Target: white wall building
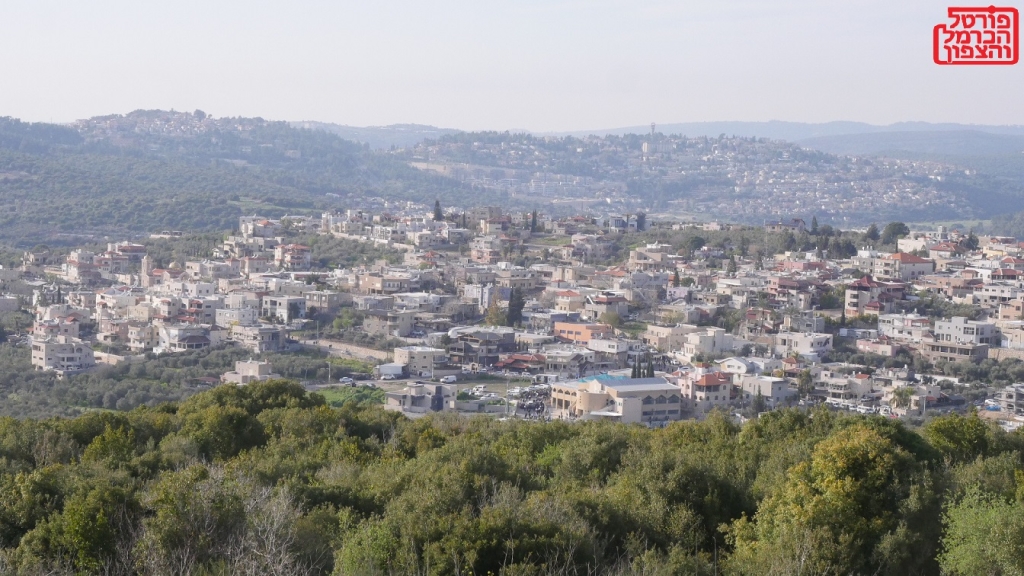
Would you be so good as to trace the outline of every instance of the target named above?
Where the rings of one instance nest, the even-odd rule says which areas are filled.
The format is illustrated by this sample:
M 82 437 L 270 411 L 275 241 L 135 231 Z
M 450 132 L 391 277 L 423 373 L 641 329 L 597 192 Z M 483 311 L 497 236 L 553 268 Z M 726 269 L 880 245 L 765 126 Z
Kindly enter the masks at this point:
M 43 371 L 56 371 L 60 377 L 66 374 L 80 372 L 96 366 L 93 350 L 85 343 L 80 340 L 64 336 L 56 336 L 45 339 L 33 341 L 31 361 L 33 369 Z
M 798 394 L 796 390 L 790 387 L 789 382 L 783 378 L 758 375 L 744 375 L 739 378 L 739 386 L 744 400 L 751 400 L 759 394 L 763 397 L 767 404 L 772 407 L 782 404 L 795 398 Z
M 982 322 L 969 320 L 965 317 L 954 317 L 949 320 L 942 320 L 936 321 L 934 331 L 934 338 L 936 342 L 950 342 L 958 344 L 983 344 L 994 345 L 999 342 L 998 331 L 994 323 Z
M 919 343 L 931 334 L 931 321 L 928 317 L 916 314 L 880 314 L 878 318 L 878 334 L 899 341 Z

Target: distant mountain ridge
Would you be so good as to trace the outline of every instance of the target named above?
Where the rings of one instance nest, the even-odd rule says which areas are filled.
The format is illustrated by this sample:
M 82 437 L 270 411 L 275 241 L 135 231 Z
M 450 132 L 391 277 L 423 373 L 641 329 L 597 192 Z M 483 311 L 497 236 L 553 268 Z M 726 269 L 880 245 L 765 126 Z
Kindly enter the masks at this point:
M 302 130 L 284 122 L 252 118 L 214 118 L 199 110 L 192 112 L 138 110 L 128 113 L 93 117 L 67 125 L 22 122 L 14 118 L 0 117 L 0 194 L 6 206 L 0 213 L 0 242 L 21 246 L 92 238 L 121 237 L 165 230 L 215 231 L 235 228 L 239 215 L 257 213 L 270 217 L 351 208 L 385 210 L 390 202 L 399 201 L 403 206 L 419 203 L 424 211 L 437 199 L 447 206 L 480 203 L 507 203 L 507 196 L 472 189 L 442 175 L 424 173 L 389 155 L 376 152 L 324 130 Z
M 903 152 L 952 156 L 981 156 L 1015 154 L 1024 151 L 1024 125 L 982 125 L 951 123 L 933 123 L 912 121 L 881 125 L 850 121 L 837 121 L 822 123 L 808 123 L 781 121 L 753 122 L 721 121 L 655 124 L 655 130 L 663 134 L 676 134 L 693 137 L 716 137 L 720 135 L 765 138 L 793 142 L 808 148 L 836 154 L 861 155 L 890 154 Z M 464 130 L 416 124 L 401 124 L 361 127 L 314 121 L 297 121 L 288 123 L 294 127 L 327 132 L 348 140 L 364 144 L 375 150 L 412 147 L 425 140 L 435 140 Z M 628 134 L 648 134 L 652 128 L 648 125 L 605 129 L 562 132 L 537 132 L 519 129 L 506 131 L 510 133 L 528 133 L 535 136 L 620 136 Z
M 1024 151 L 1024 135 L 991 133 L 975 130 L 951 130 L 943 131 L 888 132 L 813 137 L 796 141 L 799 145 L 821 151 L 843 155 L 890 155 L 902 152 L 910 152 L 933 155 L 980 156 L 1018 154 Z
M 714 122 L 699 122 L 655 124 L 655 131 L 667 134 L 677 134 L 687 136 L 701 136 L 716 137 L 722 134 L 728 136 L 759 137 L 797 142 L 811 138 L 857 134 L 872 134 L 898 132 L 924 132 L 973 131 L 986 133 L 1024 136 L 1024 125 L 981 125 L 950 123 L 900 122 L 888 125 L 879 125 L 850 121 L 837 121 L 822 123 L 809 123 L 782 121 L 750 122 L 736 121 L 718 121 Z M 645 134 L 651 131 L 650 125 L 606 129 L 559 132 L 535 133 L 539 136 L 567 136 Z
M 344 139 L 367 144 L 373 149 L 388 149 L 392 147 L 409 147 L 427 139 L 436 139 L 448 134 L 460 132 L 461 130 L 441 128 L 426 125 L 412 124 L 397 124 L 385 126 L 378 126 L 360 127 L 313 121 L 298 121 L 290 123 L 292 127 L 324 131 L 338 136 Z

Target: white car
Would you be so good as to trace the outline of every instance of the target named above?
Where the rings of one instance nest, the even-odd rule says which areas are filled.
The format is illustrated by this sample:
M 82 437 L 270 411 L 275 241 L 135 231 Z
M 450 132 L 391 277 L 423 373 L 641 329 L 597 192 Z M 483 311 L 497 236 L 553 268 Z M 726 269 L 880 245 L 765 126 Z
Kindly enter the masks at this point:
M 340 384 L 341 383 L 347 384 L 351 384 L 355 381 L 352 378 L 348 377 L 343 377 L 339 379 Z
M 394 375 L 390 374 L 384 374 L 386 375 L 381 376 L 381 380 L 394 380 L 396 379 Z

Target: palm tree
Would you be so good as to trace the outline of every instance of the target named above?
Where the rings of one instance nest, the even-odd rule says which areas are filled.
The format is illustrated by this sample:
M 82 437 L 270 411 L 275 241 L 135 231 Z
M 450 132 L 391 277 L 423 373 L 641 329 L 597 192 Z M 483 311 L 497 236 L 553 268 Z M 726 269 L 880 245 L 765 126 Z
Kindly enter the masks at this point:
M 890 403 L 893 408 L 909 408 L 914 394 L 914 389 L 908 386 L 896 388 L 892 393 Z

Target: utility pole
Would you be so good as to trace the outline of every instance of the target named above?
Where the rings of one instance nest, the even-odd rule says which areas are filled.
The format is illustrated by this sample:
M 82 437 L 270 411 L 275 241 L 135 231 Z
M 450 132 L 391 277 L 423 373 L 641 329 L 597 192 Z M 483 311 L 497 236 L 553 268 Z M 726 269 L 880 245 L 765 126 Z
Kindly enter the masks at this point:
M 714 546 L 714 576 L 718 576 L 718 566 L 717 543 L 717 537 L 713 538 Z

